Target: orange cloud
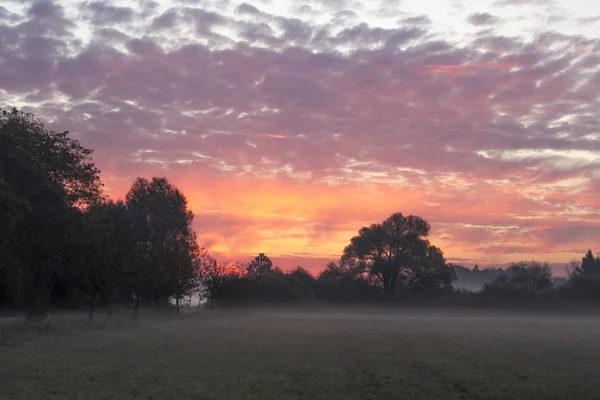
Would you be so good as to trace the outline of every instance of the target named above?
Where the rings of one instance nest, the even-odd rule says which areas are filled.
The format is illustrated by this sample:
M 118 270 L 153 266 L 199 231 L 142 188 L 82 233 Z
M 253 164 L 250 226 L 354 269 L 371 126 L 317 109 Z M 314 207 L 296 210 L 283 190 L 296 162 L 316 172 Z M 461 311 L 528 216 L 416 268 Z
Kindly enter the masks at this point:
M 508 71 L 511 69 L 511 65 L 503 63 L 491 62 L 480 62 L 476 63 L 463 64 L 449 65 L 425 65 L 425 72 L 429 74 L 449 75 L 454 76 L 460 76 L 472 74 L 478 70 L 487 69 L 487 70 L 494 69 L 504 71 Z

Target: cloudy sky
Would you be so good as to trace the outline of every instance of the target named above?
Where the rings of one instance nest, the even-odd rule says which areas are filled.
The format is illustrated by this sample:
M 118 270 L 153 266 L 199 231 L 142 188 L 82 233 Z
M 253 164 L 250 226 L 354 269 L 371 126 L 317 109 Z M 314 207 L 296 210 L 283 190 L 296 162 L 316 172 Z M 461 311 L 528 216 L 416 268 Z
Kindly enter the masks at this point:
M 361 226 L 382 220 L 394 212 L 421 215 L 432 224 L 432 239 L 452 262 L 495 264 L 534 258 L 561 264 L 600 244 L 600 2 L 585 0 L 270 0 L 90 1 L 51 0 L 33 2 L 0 0 L 0 101 L 33 112 L 55 130 L 70 130 L 86 147 L 92 147 L 109 195 L 122 198 L 136 176 L 166 176 L 185 192 L 197 217 L 195 224 L 201 243 L 223 257 L 242 260 L 264 251 L 285 268 L 301 264 L 315 271 L 339 254 Z

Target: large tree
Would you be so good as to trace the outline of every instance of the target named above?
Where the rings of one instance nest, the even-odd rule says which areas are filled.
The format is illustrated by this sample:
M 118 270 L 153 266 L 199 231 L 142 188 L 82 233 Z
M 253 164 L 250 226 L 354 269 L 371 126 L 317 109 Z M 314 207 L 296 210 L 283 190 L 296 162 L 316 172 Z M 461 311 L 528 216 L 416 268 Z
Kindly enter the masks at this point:
M 101 184 L 98 171 L 91 159 L 92 151 L 83 147 L 66 132 L 56 132 L 49 130 L 38 120 L 31 115 L 12 108 L 0 110 L 0 218 L 14 221 L 18 217 L 18 228 L 11 231 L 9 241 L 2 239 L 1 251 L 8 256 L 2 258 L 1 269 L 14 278 L 11 284 L 16 297 L 31 315 L 42 314 L 46 311 L 54 279 L 66 266 L 71 257 L 69 245 L 67 238 L 77 211 L 75 207 L 82 207 L 99 199 L 101 195 Z
M 136 180 L 127 194 L 125 201 L 132 215 L 137 245 L 137 250 L 141 256 L 138 260 L 137 268 L 132 276 L 132 286 L 137 303 L 141 297 L 150 297 L 159 306 L 161 301 L 165 301 L 172 296 L 176 295 L 174 286 L 180 265 L 179 261 L 187 255 L 174 255 L 175 251 L 189 252 L 190 248 L 183 243 L 188 243 L 193 234 L 191 225 L 194 215 L 188 208 L 186 199 L 182 192 L 164 178 L 155 177 L 149 180 L 140 177 Z
M 358 235 L 352 238 L 349 245 L 345 248 L 342 258 L 345 262 L 362 266 L 357 270 L 364 271 L 374 277 L 388 294 L 400 289 L 407 290 L 426 287 L 437 287 L 450 284 L 455 278 L 446 264 L 441 251 L 429 243 L 427 239 L 431 226 L 422 218 L 417 216 L 403 216 L 400 212 L 392 215 L 380 224 L 373 224 L 360 230 Z

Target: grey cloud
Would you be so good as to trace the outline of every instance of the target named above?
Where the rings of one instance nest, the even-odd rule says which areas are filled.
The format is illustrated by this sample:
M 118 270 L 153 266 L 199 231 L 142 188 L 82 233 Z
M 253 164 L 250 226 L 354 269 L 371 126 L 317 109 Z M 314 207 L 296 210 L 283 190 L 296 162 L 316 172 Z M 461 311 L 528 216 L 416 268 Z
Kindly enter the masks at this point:
M 477 26 L 481 26 L 492 25 L 498 22 L 498 18 L 488 13 L 475 13 L 473 14 L 472 14 L 467 17 L 467 21 L 471 24 Z
M 127 7 L 120 7 L 111 5 L 101 1 L 94 1 L 92 2 L 83 3 L 80 7 L 82 11 L 91 21 L 94 25 L 104 25 L 117 24 L 131 22 L 135 14 L 134 9 Z

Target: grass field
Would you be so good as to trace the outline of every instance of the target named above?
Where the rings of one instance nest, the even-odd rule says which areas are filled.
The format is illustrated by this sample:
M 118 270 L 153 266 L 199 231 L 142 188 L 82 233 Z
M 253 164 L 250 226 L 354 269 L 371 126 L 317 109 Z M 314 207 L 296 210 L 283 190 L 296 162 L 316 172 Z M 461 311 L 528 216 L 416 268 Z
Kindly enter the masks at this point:
M 19 340 L 0 346 L 0 399 L 367 399 L 600 399 L 600 321 L 585 318 L 482 316 L 437 316 L 304 313 L 224 313 L 216 312 L 159 321 L 143 321 L 133 326 L 97 328 L 58 334 L 46 334 L 27 340 Z

